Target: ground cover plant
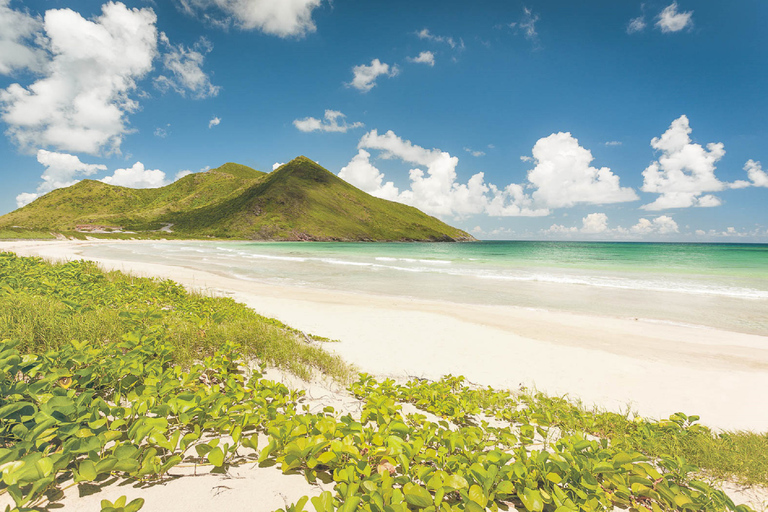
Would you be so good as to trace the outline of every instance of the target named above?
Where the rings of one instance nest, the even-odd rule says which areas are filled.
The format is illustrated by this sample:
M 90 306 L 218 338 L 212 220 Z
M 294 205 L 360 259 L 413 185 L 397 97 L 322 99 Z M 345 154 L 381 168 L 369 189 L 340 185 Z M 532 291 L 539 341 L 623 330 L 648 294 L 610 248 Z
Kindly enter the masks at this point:
M 265 379 L 249 360 L 254 357 L 301 372 L 322 371 L 341 379 L 346 375 L 328 359 L 297 355 L 302 363 L 291 366 L 276 352 L 227 331 L 204 337 L 244 314 L 234 302 L 191 295 L 174 283 L 145 280 L 104 272 L 85 262 L 54 265 L 0 253 L 0 327 L 0 476 L 0 493 L 9 493 L 20 510 L 58 499 L 64 486 L 103 482 L 113 477 L 150 481 L 161 479 L 181 463 L 207 464 L 219 471 L 249 460 L 303 475 L 311 482 L 322 481 L 334 489 L 298 501 L 283 512 L 300 512 L 310 505 L 316 512 L 499 511 L 513 506 L 528 511 L 658 510 L 747 511 L 708 483 L 693 459 L 700 450 L 728 450 L 736 434 L 716 435 L 683 413 L 661 421 L 588 411 L 568 401 L 535 393 L 517 394 L 470 386 L 460 377 L 446 377 L 436 383 L 417 379 L 403 384 L 362 375 L 348 388 L 363 403 L 361 415 L 342 414 L 329 408 L 310 414 L 302 393 Z M 144 502 L 135 496 L 102 503 L 102 509 L 136 512 Z M 767 452 L 760 451 L 745 457 L 754 474 L 735 471 L 730 475 L 760 481 L 758 460 Z M 281 324 L 267 324 L 288 336 L 301 337 Z M 35 304 L 40 320 L 28 327 Z M 404 403 L 419 412 L 405 413 Z M 93 314 L 109 315 L 100 323 Z M 270 330 L 251 333 L 269 337 Z

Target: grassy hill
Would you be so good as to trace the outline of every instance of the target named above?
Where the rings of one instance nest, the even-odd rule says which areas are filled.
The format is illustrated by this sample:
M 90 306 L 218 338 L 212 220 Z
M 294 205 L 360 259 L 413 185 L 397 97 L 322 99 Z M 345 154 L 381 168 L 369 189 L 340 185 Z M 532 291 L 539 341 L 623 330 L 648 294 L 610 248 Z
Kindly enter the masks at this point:
M 299 157 L 268 174 L 232 162 L 203 173 L 189 175 L 168 186 L 155 189 L 133 189 L 109 185 L 98 181 L 84 180 L 70 187 L 53 191 L 28 205 L 0 218 L 0 230 L 13 228 L 34 231 L 72 232 L 76 231 L 111 230 L 136 232 L 136 236 L 157 236 L 160 229 L 171 224 L 172 236 L 178 238 L 227 238 L 265 240 L 307 240 L 370 241 L 400 240 L 453 241 L 474 240 L 471 236 L 409 206 L 373 197 L 347 183 L 306 157 Z

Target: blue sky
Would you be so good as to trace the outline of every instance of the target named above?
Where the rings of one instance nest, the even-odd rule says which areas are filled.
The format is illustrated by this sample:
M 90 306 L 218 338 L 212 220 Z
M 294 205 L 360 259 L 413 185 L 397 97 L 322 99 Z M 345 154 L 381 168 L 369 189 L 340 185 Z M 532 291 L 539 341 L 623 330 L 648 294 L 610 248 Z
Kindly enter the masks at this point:
M 265 171 L 302 153 L 373 195 L 410 203 L 481 238 L 621 240 L 768 241 L 768 130 L 766 126 L 768 75 L 767 3 L 760 1 L 723 2 L 682 0 L 677 2 L 443 1 L 199 0 L 115 2 L 0 0 L 0 178 L 0 213 L 8 212 L 44 193 L 87 177 L 126 186 L 160 186 L 187 172 L 198 172 L 232 160 Z

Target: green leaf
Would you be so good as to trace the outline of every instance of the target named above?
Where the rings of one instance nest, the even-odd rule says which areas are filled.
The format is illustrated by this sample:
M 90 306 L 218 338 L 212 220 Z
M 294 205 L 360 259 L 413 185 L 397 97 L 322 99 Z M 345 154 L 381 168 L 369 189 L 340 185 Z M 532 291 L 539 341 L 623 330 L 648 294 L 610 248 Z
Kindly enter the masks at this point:
M 217 467 L 221 467 L 224 462 L 224 453 L 220 447 L 215 447 L 207 454 L 207 458 L 210 463 Z
M 126 505 L 123 509 L 124 512 L 136 512 L 141 509 L 144 505 L 145 501 L 143 498 L 136 498 Z
M 485 508 L 487 504 L 487 498 L 484 493 L 481 487 L 477 485 L 472 485 L 468 493 L 469 499 L 474 502 L 478 504 L 482 507 Z
M 96 479 L 98 475 L 94 462 L 90 460 L 83 460 L 78 468 L 79 480 L 82 481 L 92 481 Z
M 449 488 L 454 491 L 468 487 L 468 483 L 466 479 L 460 475 L 453 474 L 446 477 L 444 481 L 444 486 Z
M 544 503 L 540 493 L 538 490 L 534 490 L 526 487 L 523 492 L 519 497 L 524 505 L 529 511 L 536 512 L 543 512 Z
M 426 489 L 418 485 L 408 482 L 403 488 L 404 498 L 407 503 L 424 508 L 433 504 L 433 497 Z
M 37 460 L 35 464 L 43 477 L 47 477 L 52 473 L 54 465 L 52 459 L 48 457 Z
M 334 512 L 333 505 L 332 495 L 330 491 L 324 491 L 319 496 L 311 498 L 311 502 L 317 512 Z

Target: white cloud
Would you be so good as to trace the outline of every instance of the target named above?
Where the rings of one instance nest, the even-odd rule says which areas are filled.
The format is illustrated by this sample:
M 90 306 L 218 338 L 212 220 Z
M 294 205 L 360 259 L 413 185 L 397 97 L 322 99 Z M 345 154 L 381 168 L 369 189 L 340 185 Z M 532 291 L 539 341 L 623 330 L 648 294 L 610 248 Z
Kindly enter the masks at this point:
M 365 125 L 361 122 L 355 122 L 351 124 L 347 124 L 344 114 L 339 111 L 329 110 L 325 110 L 324 117 L 326 122 L 313 117 L 309 117 L 299 120 L 299 119 L 292 121 L 296 128 L 303 132 L 312 132 L 314 131 L 346 133 L 349 129 L 356 129 Z
M 630 232 L 635 234 L 644 235 L 653 233 L 664 234 L 678 233 L 679 229 L 677 224 L 670 216 L 661 216 L 651 220 L 644 218 L 640 218 L 637 224 L 630 228 Z
M 754 186 L 761 187 L 768 187 L 768 173 L 762 169 L 761 163 L 750 159 L 745 163 L 744 170 L 748 172 L 748 176 Z
M 136 81 L 151 70 L 156 51 L 157 34 L 155 25 L 156 17 L 152 9 L 130 9 L 121 3 L 108 3 L 102 6 L 102 14 L 89 21 L 70 9 L 47 10 L 44 19 L 44 28 L 52 58 L 45 68 L 44 76 L 26 88 L 18 84 L 13 84 L 0 92 L 0 106 L 3 121 L 10 126 L 6 132 L 15 143 L 25 150 L 49 146 L 69 151 L 97 154 L 106 148 L 107 152 L 118 152 L 123 137 L 129 130 L 125 116 L 138 108 L 138 103 L 128 95 L 136 88 Z
M 634 18 L 628 23 L 626 30 L 628 34 L 631 34 L 643 31 L 646 27 L 646 23 L 643 15 L 638 17 Z
M 373 59 L 370 65 L 358 65 L 353 68 L 354 79 L 347 85 L 364 92 L 370 91 L 376 84 L 377 78 L 382 75 L 389 77 L 394 77 L 399 73 L 399 69 L 396 65 L 390 66 L 386 63 L 382 63 L 379 59 Z
M 579 228 L 575 226 L 571 227 L 567 227 L 561 224 L 554 224 L 545 230 L 542 230 L 542 233 L 552 235 L 565 235 L 577 233 L 579 232 Z
M 458 43 L 456 41 L 453 37 L 445 36 L 438 36 L 434 35 L 426 28 L 425 28 L 415 33 L 421 39 L 428 40 L 434 42 L 447 44 L 453 49 L 457 48 L 462 49 L 464 48 L 464 42 L 460 39 Z
M 421 63 L 426 64 L 432 67 L 435 65 L 435 61 L 434 54 L 430 51 L 423 51 L 416 57 L 408 57 L 407 60 L 413 63 Z
M 209 122 L 209 129 L 220 124 L 221 120 L 220 118 L 214 116 Z
M 210 166 L 206 166 L 196 171 L 188 170 L 181 170 L 176 173 L 174 177 L 174 182 L 188 175 L 193 174 L 205 172 L 209 170 L 210 170 Z
M 471 148 L 465 147 L 464 146 L 464 150 L 469 153 L 473 156 L 476 157 L 480 157 L 485 156 L 486 153 L 482 151 L 472 150 Z
M 33 193 L 22 193 L 16 196 L 16 200 L 17 208 L 20 208 L 30 203 L 39 197 L 39 194 Z
M 594 235 L 599 234 L 606 238 L 621 239 L 641 237 L 654 234 L 659 235 L 667 235 L 679 232 L 678 225 L 671 217 L 663 216 L 651 220 L 644 218 L 639 219 L 637 224 L 628 229 L 619 226 L 615 228 L 609 228 L 607 215 L 603 213 L 591 213 L 583 218 L 581 227 L 574 226 L 569 227 L 559 224 L 554 224 L 546 230 L 542 230 L 542 234 L 555 235 L 568 235 L 579 234 Z
M 718 206 L 721 202 L 718 197 L 704 193 L 722 191 L 730 185 L 719 181 L 714 173 L 717 163 L 725 154 L 724 145 L 720 143 L 709 143 L 706 148 L 691 141 L 690 135 L 692 131 L 687 117 L 683 115 L 671 123 L 669 128 L 661 137 L 652 139 L 651 146 L 663 154 L 642 172 L 644 179 L 642 191 L 661 195 L 653 202 L 642 206 L 644 210 L 661 210 L 670 208 L 701 207 Z
M 157 127 L 154 132 L 154 135 L 160 138 L 166 138 L 169 134 L 168 129 L 171 125 L 169 123 L 165 128 L 163 127 Z
M 63 153 L 53 152 L 45 150 L 38 150 L 37 155 L 38 162 L 45 166 L 46 170 L 41 177 L 43 181 L 37 189 L 37 193 L 44 194 L 55 189 L 71 186 L 79 181 L 76 177 L 82 175 L 89 176 L 101 171 L 107 170 L 107 166 L 100 164 L 88 164 L 81 162 L 77 156 Z
M 358 145 L 358 149 L 381 150 L 380 158 L 388 159 L 395 158 L 420 166 L 409 171 L 410 189 L 401 191 L 390 182 L 385 182 L 383 174 L 371 163 L 369 151 L 360 151 L 345 169 L 342 177 L 369 193 L 415 206 L 433 215 L 458 216 L 483 213 L 493 216 L 547 216 L 552 208 L 570 207 L 579 204 L 605 204 L 637 200 L 637 196 L 631 188 L 620 187 L 619 178 L 607 168 L 596 169 L 589 165 L 593 158 L 590 151 L 579 146 L 578 141 L 568 133 L 558 133 L 539 140 L 533 148 L 533 157 L 523 157 L 523 161 L 533 161 L 537 165 L 528 174 L 528 183 L 523 185 L 514 183 L 501 187 L 485 182 L 483 173 L 476 173 L 465 183 L 457 182 L 456 167 L 459 159 L 439 149 L 427 150 L 399 137 L 391 131 L 381 135 L 375 129 L 363 136 Z M 530 195 L 525 189 L 534 189 Z
M 14 10 L 9 7 L 10 0 L 0 0 L 0 74 L 8 75 L 17 70 L 29 69 L 36 72 L 42 71 L 47 57 L 42 49 L 34 47 L 31 43 L 41 36 L 43 26 L 40 18 L 32 16 L 26 12 Z
M 275 162 L 272 167 L 272 169 L 273 171 L 284 165 L 285 165 L 285 163 L 281 163 Z
M 162 57 L 164 68 L 169 75 L 160 75 L 154 79 L 155 87 L 166 93 L 170 88 L 185 97 L 188 91 L 192 98 L 199 99 L 216 96 L 221 88 L 211 83 L 210 78 L 202 69 L 206 53 L 212 52 L 213 46 L 206 38 L 202 37 L 191 47 L 186 47 L 182 44 L 177 45 L 171 44 L 165 33 L 161 32 L 159 38 L 166 50 Z
M 732 226 L 731 226 L 722 231 L 719 231 L 715 229 L 710 229 L 706 231 L 698 228 L 694 233 L 698 236 L 705 236 L 709 238 L 759 238 L 757 237 L 763 238 L 768 236 L 768 231 L 758 227 L 748 231 L 746 230 L 740 230 Z
M 539 44 L 538 34 L 535 25 L 539 19 L 539 15 L 534 13 L 527 7 L 523 9 L 523 15 L 520 21 L 510 23 L 509 26 L 517 32 L 522 32 L 525 38 L 532 42 L 536 48 Z
M 380 136 L 376 130 L 372 130 L 363 136 L 358 144 L 359 152 L 340 173 L 341 177 L 372 195 L 402 202 L 416 207 L 432 215 L 457 216 L 485 213 L 494 216 L 541 216 L 550 213 L 545 209 L 533 209 L 530 197 L 526 195 L 520 185 L 512 184 L 502 188 L 484 182 L 484 173 L 476 173 L 465 183 L 457 182 L 456 169 L 458 158 L 438 149 L 425 149 L 399 137 L 391 130 Z M 371 154 L 366 149 L 381 150 L 380 158 L 389 159 L 395 158 L 426 168 L 426 172 L 419 168 L 412 168 L 409 172 L 410 189 L 401 191 L 391 182 L 385 182 L 384 176 L 370 161 Z
M 575 226 L 569 227 L 559 224 L 554 224 L 547 229 L 542 231 L 544 234 L 557 235 L 568 235 L 580 233 L 585 234 L 601 234 L 609 232 L 608 223 L 608 216 L 604 213 L 590 213 L 582 219 L 582 224 L 581 228 Z
M 76 155 L 54 152 L 40 149 L 37 153 L 37 161 L 45 167 L 45 172 L 41 175 L 42 181 L 37 188 L 36 193 L 23 193 L 17 196 L 17 205 L 20 207 L 45 194 L 55 189 L 67 187 L 78 183 L 81 176 L 89 176 L 108 169 L 105 165 L 83 163 Z
M 689 27 L 693 27 L 693 22 L 692 17 L 693 11 L 683 12 L 678 12 L 677 10 L 678 6 L 676 1 L 662 10 L 655 25 L 664 33 L 677 32 Z
M 549 208 L 571 207 L 577 204 L 605 204 L 633 201 L 639 199 L 633 189 L 620 186 L 619 177 L 606 167 L 598 168 L 590 167 L 593 157 L 590 151 L 580 146 L 577 140 L 569 133 L 559 132 L 538 140 L 532 149 L 533 161 L 537 164 L 528 174 L 528 180 L 537 190 L 531 195 L 538 205 Z
M 621 146 L 622 144 L 622 142 L 618 141 L 609 141 L 605 142 L 606 147 L 607 146 Z
M 233 24 L 242 29 L 248 30 L 257 29 L 263 32 L 281 37 L 301 37 L 316 30 L 312 15 L 313 10 L 321 4 L 321 0 L 179 0 L 184 10 L 193 15 L 199 15 L 217 25 L 225 27 Z M 209 12 L 218 9 L 224 13 L 224 17 L 218 16 Z
M 364 191 L 368 192 L 377 197 L 394 201 L 398 200 L 399 194 L 399 190 L 391 181 L 384 183 L 384 175 L 375 167 L 370 162 L 370 153 L 363 149 L 359 149 L 358 154 L 354 156 L 348 164 L 339 171 L 339 177 Z
M 608 216 L 604 213 L 591 213 L 582 219 L 582 226 L 581 233 L 596 234 L 606 232 L 608 229 Z
M 99 181 L 112 185 L 133 188 L 158 188 L 169 184 L 163 171 L 146 169 L 141 162 L 136 162 L 131 168 L 116 169 L 112 176 L 107 176 Z

